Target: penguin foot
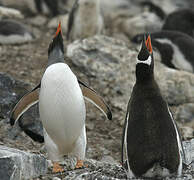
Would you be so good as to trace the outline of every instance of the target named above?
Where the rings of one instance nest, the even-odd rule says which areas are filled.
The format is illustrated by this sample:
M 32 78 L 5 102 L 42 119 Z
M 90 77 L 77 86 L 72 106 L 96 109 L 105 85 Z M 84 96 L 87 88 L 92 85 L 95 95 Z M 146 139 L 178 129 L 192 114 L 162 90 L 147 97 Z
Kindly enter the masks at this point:
M 60 166 L 58 162 L 54 162 L 53 164 L 53 168 L 52 172 L 55 173 L 60 173 L 64 171 L 64 169 Z
M 75 168 L 77 169 L 85 167 L 84 166 L 83 160 L 77 160 L 77 163 Z

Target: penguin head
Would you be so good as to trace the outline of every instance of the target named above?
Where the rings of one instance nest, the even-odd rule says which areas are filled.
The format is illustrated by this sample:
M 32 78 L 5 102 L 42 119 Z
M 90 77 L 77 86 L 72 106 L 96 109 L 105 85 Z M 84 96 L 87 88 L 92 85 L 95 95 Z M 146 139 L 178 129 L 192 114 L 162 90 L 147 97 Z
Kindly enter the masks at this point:
M 149 34 L 146 40 L 146 38 L 145 34 L 142 43 L 141 48 L 137 57 L 136 68 L 136 75 L 137 79 L 144 80 L 148 79 L 153 76 L 154 61 L 153 58 L 153 51 L 151 42 L 151 38 Z
M 48 53 L 48 66 L 52 64 L 58 63 L 60 62 L 64 62 L 64 47 L 62 33 L 61 28 L 61 24 L 60 21 L 55 35 L 52 41 L 49 46 Z

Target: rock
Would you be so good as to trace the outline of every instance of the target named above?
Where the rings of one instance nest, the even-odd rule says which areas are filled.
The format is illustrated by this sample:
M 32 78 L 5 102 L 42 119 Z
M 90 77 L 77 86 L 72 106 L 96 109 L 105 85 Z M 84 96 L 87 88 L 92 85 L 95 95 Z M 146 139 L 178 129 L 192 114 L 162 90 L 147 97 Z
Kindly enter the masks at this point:
M 0 175 L 1 179 L 6 180 L 14 180 L 27 179 L 37 177 L 41 175 L 45 175 L 47 172 L 47 163 L 46 159 L 42 156 L 37 154 L 34 154 L 22 151 L 16 149 L 10 148 L 4 146 L 0 146 L 0 167 L 1 165 L 0 171 Z
M 112 158 L 114 157 L 108 156 L 103 156 L 101 160 L 101 162 L 109 163 L 113 164 L 117 164 L 117 162 Z
M 126 176 L 125 170 L 117 163 L 113 161 L 115 160 L 111 157 L 107 157 L 108 159 L 114 162 L 110 162 L 98 161 L 90 159 L 86 159 L 84 163 L 85 163 L 86 167 L 83 169 L 75 169 L 71 170 L 67 167 L 70 167 L 71 162 L 68 160 L 64 164 L 64 168 L 66 171 L 56 177 L 55 173 L 52 178 L 60 178 L 64 180 L 69 180 L 69 179 L 73 180 L 92 179 L 98 179 L 105 180 L 110 179 L 115 180 L 124 179 L 128 178 Z M 185 151 L 185 157 L 186 157 L 184 161 L 185 167 L 184 165 L 183 176 L 180 178 L 176 178 L 174 177 L 170 178 L 168 177 L 164 179 L 169 180 L 178 180 L 183 179 L 187 180 L 192 179 L 194 178 L 194 172 L 193 174 L 194 168 L 194 139 L 191 139 L 193 140 L 183 142 L 183 144 Z M 49 177 L 47 176 L 43 176 L 42 179 L 46 179 Z
M 51 180 L 61 180 L 61 178 L 55 177 Z
M 175 118 L 177 118 L 175 119 L 184 123 L 192 122 L 193 121 L 194 123 L 194 104 L 192 103 L 187 103 L 189 104 L 180 105 L 177 110 L 176 113 Z
M 192 163 L 193 168 L 194 166 L 193 167 L 194 163 L 194 139 L 189 140 L 191 141 L 184 141 L 183 144 L 184 149 L 185 153 L 185 162 L 184 163 L 188 165 Z
M 182 140 L 185 140 L 193 138 L 194 133 L 193 128 L 194 127 L 184 126 L 179 126 L 179 130 L 180 130 L 182 136 Z
M 140 34 L 146 32 L 150 32 L 148 33 L 159 31 L 161 28 L 163 23 L 157 15 L 153 13 L 149 12 L 143 12 L 141 13 L 140 13 L 131 18 L 131 17 L 126 19 L 122 22 L 121 23 L 120 22 L 121 26 L 117 26 L 119 29 L 122 28 L 122 31 L 127 37 L 131 39 L 133 37 L 138 34 Z
M 45 16 L 41 15 L 37 15 L 37 16 L 30 18 L 29 19 L 30 23 L 33 25 L 40 27 L 46 24 L 47 20 L 47 18 Z
M 79 72 L 82 72 L 90 78 L 91 87 L 97 84 L 102 84 L 98 90 L 99 92 L 108 98 L 108 96 L 113 97 L 111 100 L 111 105 L 115 108 L 125 110 L 135 81 L 135 68 L 137 52 L 131 49 L 128 49 L 127 45 L 122 41 L 104 36 L 96 36 L 91 38 L 85 39 L 81 41 L 76 41 L 73 43 L 68 45 L 67 50 L 67 56 L 71 58 L 73 65 L 77 67 Z M 194 104 L 194 74 L 182 71 L 171 69 L 165 66 L 159 62 L 155 60 L 155 77 L 161 89 L 162 94 L 164 95 L 167 101 L 171 105 L 180 106 L 184 107 L 184 104 Z M 193 110 L 185 107 L 187 110 L 187 114 L 192 114 Z M 125 113 L 116 111 L 117 114 L 121 113 L 120 117 L 124 118 Z M 179 111 L 179 117 L 182 116 L 183 111 Z
M 19 10 L 11 8 L 7 8 L 2 6 L 0 6 L 0 18 L 17 18 L 22 19 L 25 17 L 23 15 Z
M 10 112 L 19 98 L 23 96 L 27 91 L 30 87 L 30 85 L 22 82 L 20 82 L 14 79 L 10 76 L 5 74 L 6 73 L 0 73 L 0 117 L 6 118 L 7 117 L 8 117 Z
M 9 76 L 4 73 L 0 73 L 0 118 L 5 119 L 5 118 L 9 118 L 11 112 L 14 106 L 22 96 L 26 93 L 27 93 L 27 89 L 32 89 L 32 85 L 16 80 Z M 36 106 L 32 108 L 28 111 L 20 118 L 19 123 L 20 127 L 27 133 L 33 132 L 37 134 L 39 136 L 35 137 L 43 143 L 43 139 L 41 139 L 43 135 L 42 124 L 41 124 L 38 112 L 38 107 L 36 104 Z M 15 132 L 14 134 L 13 131 L 9 131 L 10 136 L 15 136 Z M 17 129 L 17 134 L 18 132 L 18 128 L 14 128 Z
M 190 103 L 194 103 L 194 74 L 183 71 L 176 70 L 168 68 L 164 65 L 158 62 L 159 63 L 155 63 L 156 65 L 155 72 L 155 76 L 163 94 L 167 100 L 170 105 L 176 105 L 176 106 L 185 104 Z

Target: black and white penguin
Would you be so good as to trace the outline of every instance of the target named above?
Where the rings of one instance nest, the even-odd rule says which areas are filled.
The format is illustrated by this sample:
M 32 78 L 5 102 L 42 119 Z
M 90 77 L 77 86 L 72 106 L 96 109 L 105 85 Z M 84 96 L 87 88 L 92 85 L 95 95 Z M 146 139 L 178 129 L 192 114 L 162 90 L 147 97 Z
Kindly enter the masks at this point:
M 150 36 L 148 36 L 147 40 L 143 40 L 141 49 L 137 57 L 136 68 L 136 81 L 128 105 L 124 127 L 122 143 L 122 162 L 124 162 L 124 153 L 126 156 L 126 162 L 125 167 L 129 178 L 136 177 L 164 177 L 174 175 L 181 176 L 182 172 L 182 160 L 183 150 L 181 141 L 176 124 L 166 102 L 162 96 L 159 88 L 154 78 L 154 61 Z
M 76 167 L 78 168 L 83 166 L 83 161 L 85 157 L 86 143 L 86 130 L 85 125 L 86 111 L 84 99 L 85 98 L 93 103 L 110 119 L 112 119 L 112 115 L 110 110 L 101 97 L 97 95 L 95 91 L 85 85 L 85 84 L 78 80 L 67 64 L 64 63 L 64 49 L 61 29 L 61 25 L 59 24 L 55 37 L 49 46 L 48 55 L 48 66 L 43 76 L 40 84 L 29 93 L 28 93 L 17 103 L 12 112 L 10 121 L 11 125 L 14 125 L 24 112 L 37 102 L 39 102 L 39 111 L 44 130 L 44 136 L 45 146 L 47 150 L 49 159 L 55 162 L 53 170 L 55 172 L 64 170 L 58 166 L 58 161 L 63 161 L 64 155 L 69 155 L 77 157 L 77 163 Z
M 100 0 L 75 0 L 75 2 L 69 15 L 68 26 L 67 35 L 67 39 L 72 41 L 77 39 L 81 39 L 96 35 L 97 34 L 101 34 L 104 26 L 103 18 L 102 18 L 100 10 Z
M 183 33 L 175 31 L 161 31 L 159 32 L 151 33 L 152 43 L 153 47 L 157 49 L 161 57 L 161 59 L 162 63 L 171 68 L 173 68 L 190 72 L 194 73 L 194 53 L 193 49 L 194 45 L 194 39 L 187 35 Z M 144 35 L 140 34 L 135 36 L 132 40 L 132 41 L 136 43 L 140 43 Z
M 0 20 L 0 44 L 19 44 L 29 42 L 34 40 L 35 38 L 35 37 L 32 32 L 31 32 L 22 24 L 17 21 L 4 19 L 5 20 Z
M 177 31 L 190 35 L 192 37 L 194 37 L 194 11 L 191 9 L 180 9 L 182 10 L 178 10 L 168 15 L 163 25 L 162 30 L 168 30 Z

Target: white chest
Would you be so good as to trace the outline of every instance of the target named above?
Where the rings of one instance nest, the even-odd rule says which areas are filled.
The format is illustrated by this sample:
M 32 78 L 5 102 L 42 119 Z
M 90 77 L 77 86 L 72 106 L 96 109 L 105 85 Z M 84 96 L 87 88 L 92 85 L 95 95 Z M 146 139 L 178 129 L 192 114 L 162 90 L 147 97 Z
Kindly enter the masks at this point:
M 41 87 L 39 101 L 39 105 L 40 117 L 42 121 L 44 127 L 49 135 L 53 140 L 56 144 L 60 144 L 60 146 L 67 146 L 67 144 L 73 144 L 80 134 L 82 129 L 85 124 L 85 115 L 86 113 L 84 99 L 76 77 L 67 65 L 63 63 L 58 63 L 48 67 L 43 76 L 41 83 Z

